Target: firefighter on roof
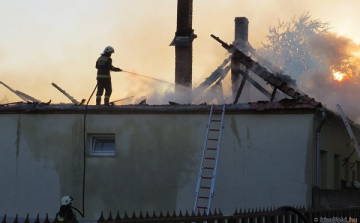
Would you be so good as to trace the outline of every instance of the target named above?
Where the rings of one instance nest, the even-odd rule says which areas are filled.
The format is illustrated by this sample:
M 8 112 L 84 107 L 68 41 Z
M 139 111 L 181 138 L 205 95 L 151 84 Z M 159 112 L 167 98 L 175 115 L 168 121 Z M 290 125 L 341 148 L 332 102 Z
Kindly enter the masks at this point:
M 96 105 L 100 105 L 101 103 L 101 98 L 103 94 L 103 93 L 105 89 L 104 103 L 105 105 L 109 105 L 109 100 L 112 92 L 112 88 L 110 72 L 111 71 L 119 72 L 123 70 L 121 69 L 113 66 L 112 63 L 111 54 L 115 52 L 113 47 L 109 46 L 107 46 L 101 54 L 101 55 L 96 62 L 97 74 L 97 88 L 96 101 Z

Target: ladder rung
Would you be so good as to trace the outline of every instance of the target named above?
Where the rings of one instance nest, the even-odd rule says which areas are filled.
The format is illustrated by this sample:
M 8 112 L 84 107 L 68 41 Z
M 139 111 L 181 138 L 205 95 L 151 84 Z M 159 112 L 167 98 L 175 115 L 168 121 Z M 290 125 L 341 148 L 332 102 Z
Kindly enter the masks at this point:
M 210 187 L 202 186 L 199 188 L 206 189 L 212 189 Z
M 221 120 L 212 120 L 210 121 L 217 122 L 221 122 Z
M 209 129 L 209 131 L 220 131 L 220 129 Z
M 208 138 L 208 140 L 213 141 L 218 141 L 220 139 L 212 138 Z
M 212 179 L 212 177 L 201 177 L 204 179 Z
M 207 207 L 199 206 L 196 207 L 199 209 L 207 209 Z
M 212 157 L 205 157 L 205 159 L 212 160 L 216 160 L 216 158 Z
M 215 169 L 212 167 L 204 167 L 204 169 Z
M 209 199 L 209 197 L 201 196 L 199 196 L 199 198 L 204 199 Z
M 217 150 L 217 148 L 206 148 L 209 150 Z

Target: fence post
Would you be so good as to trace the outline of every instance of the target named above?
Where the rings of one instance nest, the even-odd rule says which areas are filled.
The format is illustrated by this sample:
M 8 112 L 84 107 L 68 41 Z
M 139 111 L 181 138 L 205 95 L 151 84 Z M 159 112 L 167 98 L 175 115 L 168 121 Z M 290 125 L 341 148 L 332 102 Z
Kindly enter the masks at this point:
M 46 213 L 46 217 L 45 218 L 44 223 L 51 223 L 48 216 L 48 213 Z M 58 220 L 56 216 L 54 220 L 57 221 Z
M 6 223 L 6 215 L 5 213 L 2 223 Z
M 103 211 L 102 211 L 100 216 L 98 220 L 97 221 L 98 223 L 102 223 L 106 222 L 105 218 L 103 216 Z
M 320 191 L 319 187 L 313 187 L 312 192 L 312 204 L 313 208 L 319 208 L 320 206 Z

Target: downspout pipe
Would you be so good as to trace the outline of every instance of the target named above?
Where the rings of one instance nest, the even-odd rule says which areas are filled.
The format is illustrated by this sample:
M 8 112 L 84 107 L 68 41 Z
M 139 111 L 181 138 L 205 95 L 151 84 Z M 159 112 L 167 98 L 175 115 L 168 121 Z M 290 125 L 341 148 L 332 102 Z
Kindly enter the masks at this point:
M 326 111 L 323 107 L 318 110 L 321 112 L 321 120 L 319 125 L 316 130 L 316 185 L 314 186 L 319 187 L 320 187 L 320 134 L 321 130 L 326 118 Z

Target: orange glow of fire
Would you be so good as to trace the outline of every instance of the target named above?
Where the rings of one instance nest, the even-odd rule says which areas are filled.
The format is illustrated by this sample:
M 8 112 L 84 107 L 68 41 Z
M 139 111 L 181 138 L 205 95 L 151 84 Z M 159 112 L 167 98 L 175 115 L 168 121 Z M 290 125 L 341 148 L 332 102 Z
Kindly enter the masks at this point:
M 334 80 L 341 81 L 342 81 L 345 75 L 345 74 L 338 72 L 333 72 L 333 76 Z

